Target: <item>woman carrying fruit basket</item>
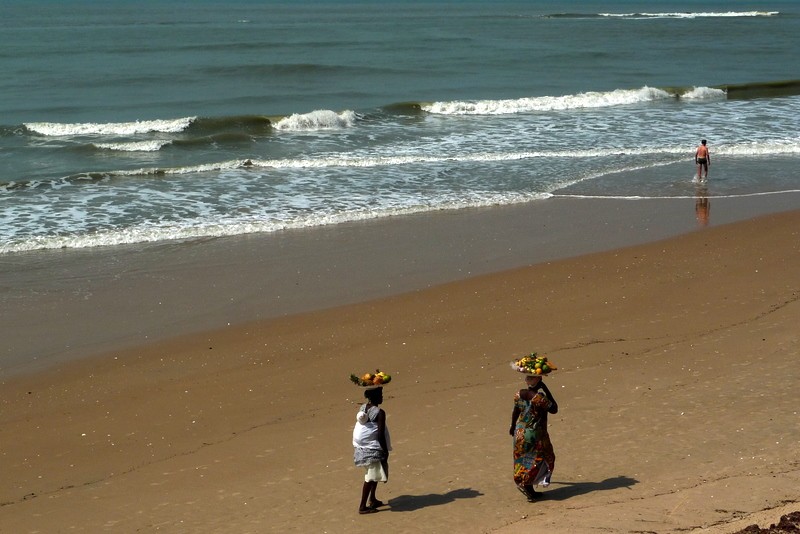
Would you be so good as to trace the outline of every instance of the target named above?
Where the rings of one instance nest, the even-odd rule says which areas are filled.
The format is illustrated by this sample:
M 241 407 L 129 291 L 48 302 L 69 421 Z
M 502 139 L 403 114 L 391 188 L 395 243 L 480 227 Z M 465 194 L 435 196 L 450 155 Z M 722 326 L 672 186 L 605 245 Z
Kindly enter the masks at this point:
M 385 505 L 375 497 L 378 482 L 387 482 L 389 473 L 388 458 L 391 445 L 389 433 L 386 423 L 386 413 L 379 406 L 383 401 L 383 385 L 388 383 L 391 379 L 390 375 L 376 370 L 375 374 L 368 373 L 361 377 L 351 374 L 351 380 L 357 385 L 365 388 L 364 393 L 367 402 L 361 406 L 356 416 L 356 421 L 353 431 L 354 461 L 356 466 L 365 468 L 365 474 L 358 514 L 368 514 L 377 512 L 379 507 Z
M 515 394 L 511 426 L 509 432 L 514 439 L 514 482 L 530 503 L 542 495 L 534 490 L 534 486 L 540 484 L 545 487 L 549 485 L 555 462 L 555 456 L 547 428 L 547 413 L 555 414 L 558 410 L 558 406 L 551 392 L 541 378 L 557 368 L 545 357 L 533 353 L 511 363 L 512 367 L 517 371 L 525 374 L 526 387 Z

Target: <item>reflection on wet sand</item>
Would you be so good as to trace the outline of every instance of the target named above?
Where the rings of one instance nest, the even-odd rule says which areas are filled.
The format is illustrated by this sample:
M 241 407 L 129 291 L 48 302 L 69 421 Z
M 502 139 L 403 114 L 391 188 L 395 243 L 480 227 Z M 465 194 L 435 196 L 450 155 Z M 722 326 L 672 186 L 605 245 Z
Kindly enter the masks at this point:
M 708 225 L 710 218 L 710 201 L 708 198 L 708 188 L 704 185 L 697 187 L 696 193 L 695 214 L 699 226 L 704 227 Z

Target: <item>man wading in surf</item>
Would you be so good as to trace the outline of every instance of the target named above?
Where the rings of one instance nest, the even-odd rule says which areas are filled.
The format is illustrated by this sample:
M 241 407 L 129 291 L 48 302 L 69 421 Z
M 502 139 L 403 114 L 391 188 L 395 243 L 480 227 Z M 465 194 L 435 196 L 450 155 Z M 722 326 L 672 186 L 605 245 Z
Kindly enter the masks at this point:
M 695 162 L 697 165 L 697 180 L 707 179 L 708 175 L 708 168 L 710 165 L 710 154 L 707 146 L 707 140 L 703 139 L 700 146 L 697 148 L 695 156 Z M 704 175 L 701 173 L 704 169 Z

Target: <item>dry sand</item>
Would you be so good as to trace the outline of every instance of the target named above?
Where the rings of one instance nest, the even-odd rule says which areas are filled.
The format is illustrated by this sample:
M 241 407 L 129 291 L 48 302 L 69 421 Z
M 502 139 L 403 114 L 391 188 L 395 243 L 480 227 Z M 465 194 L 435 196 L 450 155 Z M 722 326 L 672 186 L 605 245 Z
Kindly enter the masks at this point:
M 194 333 L 6 378 L 2 386 L 0 528 L 2 532 L 399 532 L 586 532 L 729 533 L 753 523 L 765 526 L 800 506 L 800 403 L 796 392 L 800 306 L 800 212 L 789 212 L 705 229 L 662 241 L 484 275 L 369 301 Z M 507 364 L 514 357 L 532 351 L 547 353 L 560 367 L 547 381 L 561 408 L 548 424 L 558 459 L 552 483 L 542 501 L 530 505 L 512 483 L 509 427 L 513 393 L 523 381 Z M 384 402 L 394 446 L 389 483 L 378 487 L 378 497 L 390 505 L 379 513 L 362 517 L 356 513 L 363 473 L 352 465 L 351 429 L 362 392 L 346 377 L 378 367 L 393 374 Z

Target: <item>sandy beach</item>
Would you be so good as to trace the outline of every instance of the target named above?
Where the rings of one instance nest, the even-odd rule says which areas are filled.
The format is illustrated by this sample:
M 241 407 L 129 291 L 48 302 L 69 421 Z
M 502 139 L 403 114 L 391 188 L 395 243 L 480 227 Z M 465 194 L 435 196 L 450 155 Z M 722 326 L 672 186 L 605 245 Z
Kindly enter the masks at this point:
M 753 523 L 765 526 L 800 507 L 800 439 L 797 360 L 800 313 L 800 211 L 780 211 L 797 200 L 788 195 L 779 201 L 713 201 L 711 225 L 699 228 L 690 200 L 679 213 L 671 203 L 592 204 L 602 210 L 570 212 L 568 203 L 551 203 L 550 211 L 491 210 L 468 225 L 460 214 L 409 220 L 409 226 L 366 225 L 307 234 L 327 259 L 306 260 L 307 242 L 273 239 L 284 253 L 267 256 L 257 236 L 239 257 L 221 243 L 209 257 L 203 245 L 150 247 L 151 255 L 118 249 L 70 259 L 72 267 L 83 261 L 92 274 L 43 283 L 35 269 L 16 269 L 31 258 L 6 259 L 2 266 L 16 277 L 2 319 L 9 332 L 2 386 L 0 531 L 5 532 L 429 532 L 586 532 L 731 533 Z M 509 368 L 510 359 L 534 351 L 547 354 L 560 368 L 546 379 L 561 408 L 548 424 L 558 460 L 552 483 L 539 503 L 528 503 L 512 484 L 509 426 L 514 392 L 522 386 L 522 376 Z M 366 517 L 356 514 L 363 472 L 353 466 L 350 435 L 362 393 L 347 377 L 376 368 L 392 373 L 384 403 L 393 443 L 390 481 L 377 489 L 387 507 Z

